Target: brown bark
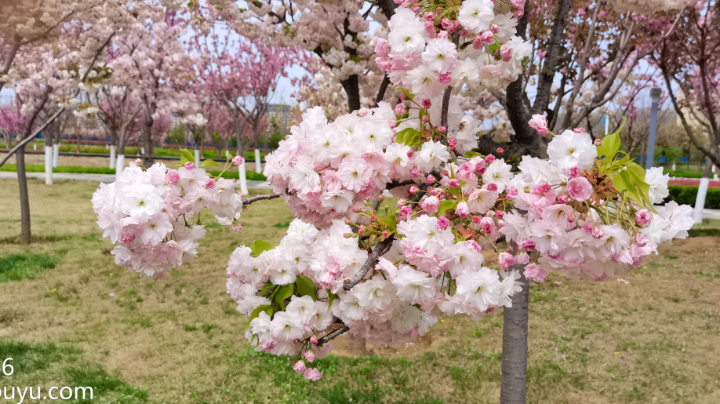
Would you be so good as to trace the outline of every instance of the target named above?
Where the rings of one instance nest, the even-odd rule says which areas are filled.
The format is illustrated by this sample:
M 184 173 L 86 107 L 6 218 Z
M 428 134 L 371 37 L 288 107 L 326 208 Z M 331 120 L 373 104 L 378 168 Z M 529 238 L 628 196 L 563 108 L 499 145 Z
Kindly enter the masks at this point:
M 31 221 L 29 200 L 29 196 L 25 164 L 25 148 L 21 147 L 16 153 L 16 168 L 18 179 L 20 203 L 21 207 L 21 231 L 20 238 L 21 244 L 31 244 Z
M 360 109 L 361 107 L 359 85 L 359 79 L 357 75 L 351 75 L 348 79 L 341 81 L 341 83 L 345 91 L 348 98 L 348 103 L 349 111 L 352 112 Z
M 504 313 L 502 363 L 501 390 L 500 404 L 526 404 L 526 398 L 528 346 L 529 282 L 524 275 L 525 265 L 518 264 L 511 267 L 511 270 L 517 270 L 521 273 L 520 283 L 522 287 L 522 291 L 515 293 L 512 298 L 512 307 L 503 308 Z
M 143 163 L 144 167 L 150 167 L 154 162 L 153 151 L 152 134 L 151 130 L 154 122 L 153 118 L 147 114 L 146 115 L 143 127 L 142 143 L 144 148 Z

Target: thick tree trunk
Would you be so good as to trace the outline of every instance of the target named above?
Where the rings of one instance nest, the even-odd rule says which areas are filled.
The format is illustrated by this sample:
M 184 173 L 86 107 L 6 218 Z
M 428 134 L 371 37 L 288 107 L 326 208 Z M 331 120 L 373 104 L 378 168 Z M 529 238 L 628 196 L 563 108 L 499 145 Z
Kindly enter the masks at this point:
M 341 82 L 341 83 L 346 93 L 348 100 L 349 111 L 352 112 L 360 109 L 361 107 L 359 87 L 359 79 L 357 75 L 352 75 L 347 79 Z
M 25 159 L 25 148 L 21 147 L 16 153 L 16 167 L 19 187 L 19 191 L 21 210 L 21 229 L 20 240 L 22 244 L 31 244 L 31 223 L 29 199 L 28 187 L 26 174 Z
M 529 282 L 524 275 L 525 265 L 514 265 L 511 269 L 518 270 L 521 275 L 520 282 L 523 289 L 512 296 L 512 307 L 504 309 L 502 364 L 501 393 L 500 404 L 526 404 L 526 390 L 528 347 L 528 326 Z

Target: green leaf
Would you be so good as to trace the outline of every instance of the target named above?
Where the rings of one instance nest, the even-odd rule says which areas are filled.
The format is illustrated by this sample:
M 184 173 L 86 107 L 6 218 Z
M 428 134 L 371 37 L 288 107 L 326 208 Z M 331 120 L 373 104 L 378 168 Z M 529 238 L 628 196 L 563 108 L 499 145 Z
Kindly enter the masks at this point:
M 295 284 L 288 284 L 280 287 L 277 293 L 275 294 L 274 301 L 279 304 L 282 310 L 285 311 L 285 306 L 284 301 L 292 296 L 294 292 Z
M 450 209 L 454 209 L 457 205 L 457 201 L 455 200 L 444 200 L 440 202 L 438 212 L 438 217 L 439 217 L 443 216 L 446 211 Z
M 481 155 L 483 154 L 471 150 L 471 151 L 466 152 L 464 155 L 465 158 L 470 159 L 477 156 L 479 157 L 483 157 L 484 159 L 484 155 Z
M 309 278 L 305 276 L 301 275 L 297 275 L 296 283 L 297 287 L 297 292 L 299 296 L 311 296 L 314 302 L 317 298 L 316 291 L 314 282 Z
M 206 159 L 201 163 L 199 167 L 201 168 L 210 166 L 214 167 L 218 167 L 222 168 L 222 166 L 218 163 L 211 159 Z
M 418 142 L 420 138 L 420 132 L 415 129 L 411 128 L 407 128 L 402 130 L 396 134 L 396 142 L 404 144 L 412 147 L 414 143 Z
M 194 155 L 190 151 L 183 149 L 181 149 L 181 164 L 183 165 L 188 162 L 193 162 L 194 164 Z
M 403 88 L 398 88 L 400 87 L 396 88 L 403 93 L 408 99 L 413 100 L 415 96 L 407 90 Z
M 492 52 L 496 50 L 500 49 L 500 45 L 496 44 L 498 43 L 491 44 L 493 45 L 488 46 L 488 52 Z
M 626 170 L 622 170 L 613 179 L 613 184 L 618 191 L 625 191 L 625 195 L 629 198 L 633 200 L 642 205 L 644 204 L 640 196 L 636 185 L 634 176 Z
M 243 327 L 243 328 L 247 328 L 250 324 L 255 318 L 259 317 L 260 312 L 265 312 L 270 316 L 274 315 L 273 309 L 271 305 L 260 305 L 252 311 L 250 316 L 248 320 Z M 270 312 L 267 311 L 269 310 Z
M 254 245 L 250 246 L 251 250 L 251 255 L 256 258 L 264 251 L 266 251 L 272 249 L 273 247 L 271 244 L 263 240 L 255 240 Z
M 267 292 L 269 290 L 273 288 L 275 288 L 276 285 L 272 284 L 269 280 L 263 287 L 260 292 L 259 295 L 260 296 L 264 296 Z
M 608 136 L 603 139 L 601 144 L 603 155 L 611 161 L 616 155 L 620 147 L 621 142 L 618 132 Z
M 380 222 L 387 226 L 390 231 L 391 232 L 396 230 L 397 222 L 397 218 L 394 214 L 390 213 L 388 217 L 380 218 L 379 217 Z
M 327 288 L 325 289 L 328 295 L 328 308 L 327 312 L 329 312 L 333 302 L 337 299 L 338 299 L 338 296 L 332 293 L 331 290 L 332 289 Z

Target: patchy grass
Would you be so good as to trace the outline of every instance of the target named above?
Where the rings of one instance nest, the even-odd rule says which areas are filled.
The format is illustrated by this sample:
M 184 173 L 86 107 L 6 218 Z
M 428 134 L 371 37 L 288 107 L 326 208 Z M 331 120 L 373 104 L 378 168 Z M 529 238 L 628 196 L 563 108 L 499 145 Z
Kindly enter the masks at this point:
M 216 403 L 360 403 L 438 404 L 499 402 L 503 313 L 489 315 L 477 322 L 465 317 L 443 318 L 428 334 L 411 343 L 393 347 L 373 346 L 375 357 L 353 357 L 345 337 L 335 340 L 336 354 L 317 361 L 326 377 L 312 384 L 291 370 L 291 359 L 250 351 L 242 330 L 245 320 L 225 291 L 227 259 L 234 248 L 260 237 L 276 245 L 287 230 L 282 226 L 293 217 L 281 199 L 253 205 L 243 215 L 243 232 L 234 233 L 208 219 L 208 234 L 200 246 L 198 259 L 179 268 L 162 281 L 139 277 L 114 264 L 110 244 L 96 227 L 90 199 L 97 184 L 59 181 L 50 187 L 37 180 L 29 180 L 33 231 L 39 242 L 26 247 L 13 242 L 0 243 L 0 256 L 45 254 L 52 258 L 65 249 L 64 257 L 32 280 L 0 283 L 0 337 L 33 348 L 0 348 L 0 355 L 19 355 L 31 370 L 12 380 L 14 384 L 92 385 L 104 391 L 101 402 Z M 590 283 L 571 281 L 553 273 L 547 283 L 531 285 L 528 402 L 546 404 L 666 403 L 713 404 L 720 402 L 720 312 L 720 266 L 717 262 L 720 238 L 700 237 L 662 246 L 646 265 L 621 277 L 629 282 Z M 14 240 L 20 232 L 16 182 L 0 179 L 0 217 L 0 240 Z

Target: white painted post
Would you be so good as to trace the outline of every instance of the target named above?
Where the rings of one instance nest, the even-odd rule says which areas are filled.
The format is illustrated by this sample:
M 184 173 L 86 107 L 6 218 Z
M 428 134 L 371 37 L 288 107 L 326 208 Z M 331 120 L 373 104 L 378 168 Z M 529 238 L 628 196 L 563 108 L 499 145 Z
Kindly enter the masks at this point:
M 122 172 L 124 167 L 125 155 L 121 154 L 120 153 L 117 157 L 116 174 L 116 181 Z
M 45 167 L 45 181 L 47 185 L 53 184 L 52 174 L 53 172 L 53 168 L 52 164 L 53 160 L 53 148 L 49 147 L 44 147 Z
M 259 149 L 256 148 L 255 151 L 255 170 L 257 173 L 261 173 L 262 172 L 261 165 L 262 164 L 261 159 L 261 155 Z
M 57 167 L 58 166 L 59 158 L 59 144 L 57 143 L 56 142 L 53 146 L 53 156 L 52 165 L 53 167 Z
M 201 163 L 200 158 L 200 154 L 199 149 L 195 149 L 194 152 L 194 162 L 196 167 L 199 167 Z
M 246 195 L 249 193 L 247 186 L 246 171 L 246 166 L 244 161 L 242 164 L 238 166 L 239 176 L 240 185 L 241 189 L 241 192 Z
M 111 145 L 110 148 L 110 157 L 109 168 L 113 169 L 114 168 L 115 168 L 116 157 L 115 152 L 115 145 Z
M 701 223 L 703 218 L 703 211 L 710 179 L 705 177 L 706 178 L 701 178 L 698 192 L 695 205 L 693 217 L 695 223 Z

